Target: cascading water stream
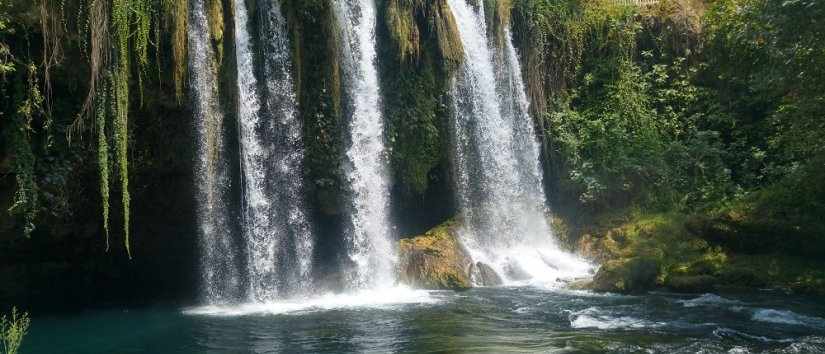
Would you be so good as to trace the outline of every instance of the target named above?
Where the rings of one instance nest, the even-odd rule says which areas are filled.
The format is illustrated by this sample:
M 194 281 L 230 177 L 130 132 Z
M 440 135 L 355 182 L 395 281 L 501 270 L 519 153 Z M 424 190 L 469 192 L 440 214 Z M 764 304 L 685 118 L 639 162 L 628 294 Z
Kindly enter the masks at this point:
M 265 61 L 265 92 L 259 95 L 258 82 L 254 75 L 253 56 L 249 34 L 246 4 L 244 0 L 235 0 L 235 49 L 237 65 L 238 109 L 238 130 L 241 158 L 241 170 L 243 181 L 243 227 L 247 250 L 249 299 L 253 301 L 270 301 L 308 289 L 312 250 L 312 240 L 303 208 L 301 177 L 302 144 L 300 123 L 296 117 L 296 103 L 290 71 L 285 25 L 277 2 L 261 5 L 265 12 L 261 38 Z M 265 98 L 262 107 L 261 96 Z
M 263 112 L 268 122 L 268 130 L 271 158 L 269 176 L 271 188 L 269 192 L 279 204 L 274 211 L 276 216 L 274 221 L 287 242 L 280 250 L 279 259 L 281 264 L 285 291 L 292 294 L 307 294 L 311 284 L 311 273 L 314 242 L 304 203 L 303 170 L 303 162 L 304 154 L 302 126 L 297 110 L 298 105 L 291 70 L 290 44 L 288 38 L 285 18 L 282 14 L 278 0 L 259 4 L 265 11 L 260 36 L 263 42 L 265 87 Z
M 454 115 L 452 127 L 453 141 L 453 164 L 456 177 L 459 206 L 465 225 L 461 233 L 462 240 L 474 259 L 488 264 L 510 281 L 530 279 L 554 281 L 557 277 L 585 274 L 589 268 L 587 264 L 559 250 L 555 243 L 547 221 L 539 160 L 539 151 L 532 122 L 527 112 L 528 103 L 524 91 L 518 61 L 509 31 L 505 30 L 504 42 L 499 52 L 488 40 L 483 4 L 476 10 L 464 0 L 447 0 L 456 19 L 466 58 L 451 87 Z
M 224 116 L 217 99 L 216 70 L 213 53 L 209 40 L 209 33 L 203 0 L 192 0 L 190 4 L 188 33 L 190 86 L 198 140 L 197 147 L 198 155 L 195 174 L 197 189 L 199 233 L 199 248 L 201 252 L 201 293 L 204 301 L 208 303 L 220 303 L 230 301 L 240 296 L 241 278 L 236 260 L 237 248 L 230 237 L 231 231 L 227 213 L 227 196 L 229 192 L 229 168 L 226 158 L 225 143 L 223 137 Z
M 263 12 L 261 28 L 263 59 L 264 90 L 260 90 L 254 73 L 246 6 L 243 0 L 235 1 L 235 49 L 237 64 L 237 112 L 242 194 L 242 239 L 247 259 L 243 262 L 230 225 L 229 197 L 231 182 L 224 138 L 223 115 L 218 103 L 216 66 L 213 55 L 203 0 L 193 0 L 191 4 L 189 33 L 191 86 L 195 112 L 198 119 L 199 151 L 197 166 L 199 223 L 201 227 L 202 283 L 205 303 L 215 304 L 247 300 L 261 302 L 306 293 L 311 285 L 313 241 L 303 202 L 302 165 L 303 156 L 302 129 L 296 113 L 297 105 L 290 70 L 289 44 L 286 35 L 285 22 L 277 2 L 260 5 Z
M 348 255 L 355 267 L 348 275 L 349 286 L 356 289 L 383 286 L 391 286 L 394 280 L 394 269 L 395 257 L 389 223 L 389 191 L 386 150 L 384 144 L 384 124 L 380 106 L 380 92 L 376 62 L 376 8 L 373 0 L 335 0 L 334 4 L 337 21 L 340 27 L 342 61 L 348 96 L 348 111 L 350 119 L 350 145 L 346 153 L 347 161 L 346 176 L 352 193 L 351 225 L 347 235 L 349 243 Z
M 238 105 L 237 110 L 238 130 L 241 158 L 241 170 L 243 181 L 243 216 L 242 225 L 247 246 L 249 287 L 248 295 L 253 300 L 271 300 L 276 294 L 278 277 L 276 253 L 280 239 L 274 236 L 277 232 L 272 221 L 274 200 L 268 199 L 267 154 L 261 127 L 260 104 L 257 92 L 257 81 L 254 75 L 253 59 L 249 34 L 247 29 L 248 23 L 245 0 L 235 0 L 235 48 L 237 72 Z

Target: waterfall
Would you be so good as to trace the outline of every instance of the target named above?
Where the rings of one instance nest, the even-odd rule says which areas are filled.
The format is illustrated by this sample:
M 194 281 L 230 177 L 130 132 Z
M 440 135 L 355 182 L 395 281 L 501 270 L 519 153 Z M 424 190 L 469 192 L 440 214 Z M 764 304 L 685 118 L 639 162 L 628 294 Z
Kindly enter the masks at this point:
M 212 304 L 248 300 L 260 302 L 307 293 L 311 285 L 313 238 L 305 210 L 302 178 L 303 144 L 301 123 L 297 116 L 297 101 L 294 93 L 286 25 L 277 2 L 261 4 L 262 17 L 260 28 L 263 74 L 262 84 L 255 78 L 246 6 L 243 0 L 235 1 L 235 49 L 237 65 L 237 130 L 240 158 L 242 237 L 233 237 L 228 199 L 232 183 L 224 138 L 224 115 L 218 103 L 218 83 L 203 0 L 193 0 L 191 4 L 189 33 L 191 86 L 199 137 L 197 169 L 199 222 L 201 231 L 202 285 L 205 302 Z M 241 245 L 236 245 L 236 239 L 242 239 Z
M 519 64 L 509 30 L 504 30 L 504 42 L 499 49 L 488 40 L 482 1 L 476 10 L 464 0 L 447 0 L 456 19 L 464 50 L 465 59 L 451 86 L 454 116 L 451 126 L 453 141 L 453 162 L 459 205 L 465 225 L 461 232 L 462 240 L 474 259 L 489 264 L 508 280 L 542 279 L 555 281 L 556 276 L 585 273 L 588 265 L 559 250 L 555 243 L 547 220 L 539 157 L 539 149 L 532 121 L 527 113 L 528 104 L 523 85 Z
M 342 65 L 345 77 L 349 122 L 350 144 L 346 153 L 346 178 L 351 190 L 352 198 L 350 215 L 351 224 L 346 236 L 348 241 L 348 255 L 355 267 L 348 275 L 349 287 L 360 288 L 392 285 L 395 259 L 389 222 L 389 201 L 388 164 L 384 142 L 384 127 L 380 104 L 380 93 L 376 63 L 376 8 L 373 0 L 335 0 L 334 4 L 336 18 L 339 25 Z
M 237 106 L 238 132 L 240 146 L 243 193 L 243 216 L 242 225 L 247 248 L 248 283 L 249 287 L 248 294 L 253 301 L 272 300 L 277 294 L 279 275 L 276 253 L 280 245 L 280 234 L 282 230 L 277 230 L 273 219 L 274 208 L 272 204 L 278 201 L 269 198 L 268 160 L 268 151 L 265 145 L 267 127 L 262 121 L 260 111 L 260 103 L 257 91 L 257 81 L 254 75 L 253 58 L 248 30 L 247 8 L 244 0 L 235 0 L 235 48 L 237 71 L 238 108 Z
M 218 102 L 215 59 L 212 50 L 203 0 L 192 0 L 190 4 L 188 33 L 190 86 L 198 140 L 195 177 L 197 189 L 197 214 L 199 225 L 199 247 L 201 254 L 201 293 L 204 301 L 208 303 L 217 303 L 230 301 L 238 297 L 241 284 L 240 272 L 236 263 L 237 247 L 230 238 L 231 230 L 226 213 L 230 182 L 228 166 L 223 136 L 224 116 Z
M 305 290 L 309 285 L 312 248 L 312 239 L 303 208 L 301 176 L 302 145 L 300 124 L 296 116 L 296 103 L 290 69 L 285 25 L 277 1 L 261 7 L 264 12 L 261 38 L 264 61 L 264 92 L 259 94 L 259 84 L 254 74 L 253 57 L 248 27 L 247 8 L 244 0 L 235 0 L 235 48 L 237 67 L 238 106 L 237 112 L 243 194 L 243 217 L 242 224 L 247 251 L 248 282 L 248 297 L 254 301 L 269 301 Z
M 260 3 L 265 11 L 260 36 L 263 44 L 265 87 L 264 114 L 268 122 L 268 140 L 271 145 L 270 152 L 271 157 L 269 178 L 271 187 L 270 194 L 279 204 L 275 210 L 278 229 L 290 243 L 283 246 L 279 258 L 285 266 L 285 290 L 295 294 L 306 294 L 310 285 L 312 261 L 314 243 L 304 201 L 303 170 L 304 149 L 303 140 L 303 127 L 297 111 L 298 104 L 291 72 L 292 66 L 285 18 L 282 14 L 278 1 Z

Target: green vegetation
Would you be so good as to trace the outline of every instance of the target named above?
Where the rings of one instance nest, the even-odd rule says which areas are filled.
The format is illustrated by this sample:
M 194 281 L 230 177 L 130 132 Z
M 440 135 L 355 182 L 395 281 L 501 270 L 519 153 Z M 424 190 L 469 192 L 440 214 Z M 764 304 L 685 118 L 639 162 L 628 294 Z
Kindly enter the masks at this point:
M 13 129 L 10 133 L 9 141 L 16 156 L 13 168 L 16 175 L 17 188 L 13 203 L 9 210 L 12 215 L 20 215 L 24 220 L 23 233 L 27 238 L 35 228 L 35 220 L 38 209 L 38 187 L 34 177 L 35 165 L 35 157 L 30 144 L 30 125 L 36 115 L 42 114 L 42 108 L 43 98 L 37 84 L 35 64 L 29 64 L 24 67 L 27 78 L 22 100 L 17 108 Z
M 609 264 L 603 275 L 620 276 L 640 259 L 657 263 L 658 284 L 686 290 L 710 285 L 730 273 L 772 260 L 776 271 L 742 278 L 801 291 L 823 292 L 821 273 L 809 270 L 824 252 L 825 155 L 822 144 L 825 125 L 822 116 L 825 47 L 821 41 L 825 26 L 813 19 L 825 13 L 823 4 L 812 1 L 729 0 L 708 2 L 685 0 L 667 0 L 646 8 L 618 5 L 611 1 L 522 0 L 514 3 L 513 23 L 523 58 L 527 89 L 542 137 L 549 194 L 555 210 L 572 224 L 572 242 L 583 234 L 584 250 L 593 246 L 594 234 L 601 254 L 592 256 Z M 703 264 L 703 272 L 694 271 L 696 264 Z M 692 226 L 694 233 L 687 232 L 685 224 Z
M 24 337 L 30 325 L 30 318 L 26 312 L 18 313 L 16 308 L 12 308 L 12 311 L 10 317 L 3 315 L 0 319 L 0 343 L 2 343 L 3 354 L 16 354 L 21 346 Z
M 728 288 L 774 287 L 804 293 L 825 294 L 825 262 L 819 258 L 807 256 L 798 252 L 806 248 L 814 252 L 823 252 L 822 240 L 808 240 L 806 245 L 784 248 L 784 235 L 764 235 L 755 235 L 750 232 L 736 233 L 736 229 L 750 231 L 748 224 L 693 215 L 689 217 L 678 213 L 644 214 L 637 210 L 628 214 L 612 214 L 601 217 L 578 241 L 578 248 L 584 256 L 606 264 L 594 280 L 594 287 L 601 290 L 630 292 L 646 290 L 658 285 L 682 292 L 705 292 Z M 649 282 L 638 282 L 640 272 L 643 276 Z M 637 266 L 642 263 L 647 266 L 641 269 Z M 720 233 L 721 229 L 728 230 L 727 234 Z M 773 242 L 765 241 L 774 236 Z M 820 247 L 817 251 L 810 248 Z
M 98 164 L 100 183 L 102 218 L 103 225 L 106 241 L 106 249 L 109 250 L 109 161 L 108 152 L 109 148 L 106 133 L 106 113 L 108 97 L 108 92 L 104 89 L 100 89 L 98 95 L 99 102 L 96 108 L 95 113 L 97 131 L 98 155 Z
M 341 190 L 341 173 L 340 158 L 343 154 L 342 89 L 342 82 L 337 43 L 338 34 L 332 10 L 326 1 L 309 1 L 291 0 L 285 3 L 284 12 L 292 28 L 291 37 L 293 48 L 294 77 L 299 103 L 305 138 L 305 168 L 306 184 L 312 195 L 313 202 L 324 214 L 335 214 L 339 212 L 338 198 Z
M 430 182 L 430 172 L 446 159 L 446 122 L 450 113 L 442 102 L 448 88 L 448 81 L 452 71 L 463 59 L 463 49 L 453 15 L 443 0 L 424 1 L 389 1 L 384 9 L 386 21 L 379 25 L 379 30 L 386 40 L 380 41 L 382 57 L 392 58 L 381 62 L 381 71 L 393 75 L 384 75 L 382 85 L 385 116 L 388 120 L 388 137 L 393 168 L 404 192 L 410 195 L 419 196 L 425 194 Z
M 815 111 L 823 103 L 821 61 L 824 46 L 817 39 L 824 29 L 811 17 L 825 10 L 816 2 L 799 1 L 782 5 L 767 1 L 720 1 L 707 4 L 700 1 L 663 1 L 647 9 L 618 6 L 609 1 L 585 1 L 540 0 L 516 2 L 515 27 L 523 33 L 522 51 L 526 53 L 528 89 L 544 131 L 550 171 L 559 203 L 586 208 L 595 213 L 614 208 L 637 206 L 649 209 L 689 211 L 714 209 L 744 199 L 760 199 L 763 205 L 781 203 L 781 199 L 799 201 L 783 204 L 797 215 L 815 215 L 822 212 L 823 147 L 820 143 L 824 131 L 820 115 Z
M 99 167 L 102 226 L 108 250 L 109 218 L 109 139 L 113 139 L 114 157 L 120 192 L 120 203 L 125 251 L 130 258 L 130 197 L 129 180 L 130 114 L 132 97 L 130 87 L 137 84 L 137 98 L 142 108 L 145 101 L 144 87 L 149 83 L 161 83 L 160 73 L 165 64 L 161 59 L 165 54 L 161 33 L 170 33 L 172 78 L 178 103 L 182 97 L 186 66 L 186 3 L 161 0 L 116 0 L 112 2 L 94 0 L 53 3 L 46 1 L 36 3 L 0 2 L 0 90 L 3 96 L 3 123 L 4 149 L 10 152 L 16 183 L 15 199 L 10 208 L 10 214 L 21 219 L 21 233 L 27 237 L 34 231 L 39 218 L 65 213 L 68 202 L 65 192 L 55 193 L 51 188 L 66 183 L 73 161 L 88 148 L 83 142 L 85 134 L 92 133 L 97 144 L 97 158 Z M 76 92 L 86 90 L 87 96 L 81 103 L 74 97 L 65 97 L 65 92 L 57 93 L 55 88 Z M 152 47 L 159 77 L 149 77 Z M 56 85 L 52 80 L 68 78 L 73 84 L 60 83 Z M 76 82 L 81 75 L 87 78 L 86 82 Z M 77 71 L 86 64 L 88 72 Z

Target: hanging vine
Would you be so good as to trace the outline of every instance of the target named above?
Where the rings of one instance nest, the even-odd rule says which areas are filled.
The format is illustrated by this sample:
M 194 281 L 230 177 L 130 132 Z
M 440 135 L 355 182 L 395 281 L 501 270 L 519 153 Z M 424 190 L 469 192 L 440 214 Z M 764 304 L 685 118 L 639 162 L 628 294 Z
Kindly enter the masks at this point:
M 39 8 L 43 45 L 43 55 L 41 63 L 41 68 L 43 76 L 44 109 L 45 117 L 43 128 L 46 134 L 46 149 L 52 148 L 53 142 L 53 137 L 52 133 L 54 124 L 52 112 L 52 102 L 51 69 L 59 64 L 62 60 L 63 55 L 62 44 L 62 33 L 65 27 L 63 20 L 64 2 L 60 1 L 58 7 L 49 6 L 49 0 L 40 0 Z
M 37 67 L 32 63 L 26 66 L 27 74 L 26 86 L 24 93 L 24 97 L 16 112 L 14 129 L 11 133 L 11 141 L 15 154 L 13 165 L 17 187 L 12 205 L 9 209 L 10 214 L 20 216 L 24 219 L 23 232 L 26 237 L 30 237 L 31 233 L 35 228 L 35 219 L 39 210 L 38 187 L 34 176 L 35 157 L 31 147 L 30 138 L 31 124 L 34 116 L 43 113 L 42 105 L 44 100 L 38 86 L 37 77 Z
M 129 238 L 129 215 L 130 197 L 128 187 L 129 180 L 128 175 L 128 65 L 119 64 L 119 71 L 114 76 L 114 103 L 115 117 L 113 118 L 116 162 L 119 171 L 121 192 L 121 205 L 123 212 L 123 222 L 124 244 L 128 257 L 131 258 Z
M 103 88 L 98 89 L 98 96 L 99 100 L 96 105 L 96 110 L 95 115 L 97 132 L 98 154 L 98 164 L 100 180 L 100 189 L 102 209 L 103 226 L 105 235 L 106 245 L 107 252 L 110 246 L 109 241 L 109 160 L 108 145 L 106 133 L 106 124 L 107 102 L 109 93 L 104 86 Z M 107 74 L 107 83 L 111 83 L 111 76 Z
M 115 144 L 116 164 L 119 170 L 123 216 L 124 245 L 128 255 L 131 259 L 129 240 L 129 205 L 128 176 L 128 123 L 130 62 L 129 49 L 129 0 L 113 0 L 112 16 L 115 33 L 117 53 L 117 68 L 114 75 L 114 116 L 113 120 Z M 137 54 L 140 58 L 140 50 Z M 135 46 L 139 48 L 139 44 Z
M 135 27 L 135 39 L 134 44 L 137 60 L 138 85 L 141 107 L 143 103 L 143 81 L 149 65 L 149 40 L 151 32 L 151 21 L 152 13 L 150 0 L 131 0 L 129 5 L 134 16 Z
M 129 153 L 129 105 L 130 81 L 132 70 L 136 71 L 140 104 L 143 104 L 144 85 L 149 69 L 150 47 L 154 22 L 155 49 L 159 51 L 160 33 L 157 23 L 161 15 L 157 12 L 154 0 L 90 0 L 86 9 L 85 30 L 88 34 L 88 40 L 84 34 L 84 45 L 90 66 L 89 91 L 80 113 L 69 129 L 69 141 L 72 135 L 84 132 L 84 121 L 92 115 L 96 133 L 102 216 L 107 252 L 109 247 L 110 186 L 109 155 L 110 143 L 106 132 L 111 131 L 114 151 L 114 161 L 120 186 L 124 244 L 127 255 L 131 260 L 130 232 Z M 174 67 L 173 78 L 178 99 L 182 96 L 182 85 L 185 66 L 185 51 L 180 50 L 185 43 L 185 22 L 180 22 L 177 11 L 186 6 L 183 0 L 175 0 L 174 6 L 163 6 L 164 16 L 173 17 L 175 30 L 172 38 Z M 100 80 L 105 77 L 102 85 Z

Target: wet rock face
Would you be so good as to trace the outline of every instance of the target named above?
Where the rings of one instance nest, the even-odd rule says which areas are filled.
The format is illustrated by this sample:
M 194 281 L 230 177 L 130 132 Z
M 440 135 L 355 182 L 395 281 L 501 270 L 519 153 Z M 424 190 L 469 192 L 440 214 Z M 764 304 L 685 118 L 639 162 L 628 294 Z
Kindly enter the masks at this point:
M 457 240 L 457 224 L 452 221 L 448 221 L 428 231 L 422 235 L 407 239 L 401 239 L 399 246 L 399 281 L 414 287 L 428 289 L 445 289 L 460 290 L 472 287 L 469 271 L 473 264 L 470 256 Z
M 481 262 L 477 262 L 473 264 L 472 263 L 470 273 L 472 278 L 477 285 L 484 286 L 497 286 L 503 284 L 501 277 L 497 274 L 493 268 L 486 264 Z
M 491 266 L 482 262 L 474 262 L 467 251 L 461 244 L 457 238 L 457 230 L 459 226 L 455 221 L 447 221 L 421 235 L 411 238 L 401 240 L 399 244 L 399 278 L 401 282 L 417 288 L 462 290 L 477 286 L 498 286 L 503 284 L 503 279 Z M 519 268 L 518 271 L 525 272 Z

